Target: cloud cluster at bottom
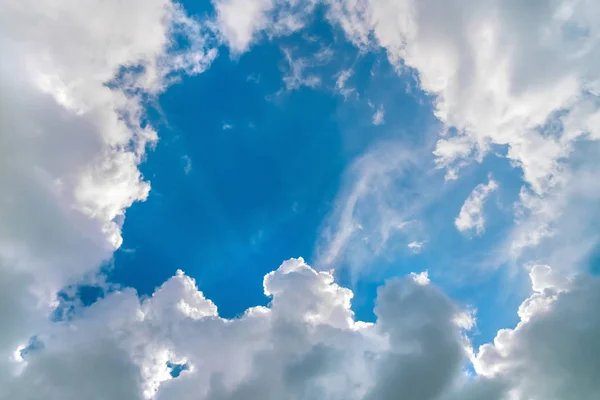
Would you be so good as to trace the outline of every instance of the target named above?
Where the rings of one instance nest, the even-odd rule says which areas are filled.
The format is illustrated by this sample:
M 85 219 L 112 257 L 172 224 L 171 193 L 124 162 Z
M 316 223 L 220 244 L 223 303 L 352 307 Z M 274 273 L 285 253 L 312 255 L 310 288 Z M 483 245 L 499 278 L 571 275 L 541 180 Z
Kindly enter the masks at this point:
M 478 399 L 564 399 L 574 394 L 579 399 L 597 398 L 600 388 L 597 377 L 600 349 L 595 338 L 600 332 L 600 318 L 590 305 L 599 303 L 600 285 L 596 278 L 567 280 L 554 276 L 548 266 L 535 266 L 531 272 L 533 294 L 520 308 L 521 323 L 513 330 L 500 331 L 495 341 L 474 353 L 464 330 L 469 328 L 468 314 L 432 284 L 415 274 L 389 281 L 378 290 L 375 324 L 356 321 L 350 307 L 353 292 L 336 284 L 331 273 L 315 271 L 300 258 L 288 260 L 264 278 L 264 291 L 272 300 L 268 307 L 248 308 L 243 315 L 233 319 L 220 319 L 216 306 L 198 290 L 193 279 L 179 271 L 146 299 L 140 299 L 132 289 L 113 292 L 89 307 L 79 309 L 66 320 L 56 322 L 45 332 L 40 332 L 35 350 L 16 352 L 9 372 L 2 377 L 2 397 L 25 399 L 266 399 L 405 399 L 431 400 Z M 180 375 L 171 374 L 174 365 L 180 366 Z M 470 361 L 478 373 L 467 372 Z

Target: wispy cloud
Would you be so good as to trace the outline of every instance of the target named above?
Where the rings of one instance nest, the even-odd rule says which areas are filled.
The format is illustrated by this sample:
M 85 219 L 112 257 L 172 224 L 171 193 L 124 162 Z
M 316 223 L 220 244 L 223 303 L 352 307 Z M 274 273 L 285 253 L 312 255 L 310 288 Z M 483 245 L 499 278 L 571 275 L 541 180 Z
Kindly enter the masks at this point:
M 410 242 L 407 246 L 409 249 L 415 253 L 420 253 L 422 249 L 426 242 L 422 241 L 412 241 L 414 242 Z
M 294 58 L 290 49 L 283 48 L 282 50 L 288 65 L 288 68 L 283 77 L 283 81 L 287 90 L 290 91 L 296 90 L 302 87 L 317 88 L 321 83 L 321 78 L 314 74 L 307 74 L 305 69 L 311 65 L 308 59 L 302 57 Z
M 348 86 L 347 83 L 350 78 L 353 74 L 353 70 L 351 69 L 341 70 L 337 75 L 335 87 L 336 91 L 342 95 L 346 99 L 355 92 L 354 88 Z
M 192 169 L 192 163 L 191 158 L 187 155 L 182 156 L 182 158 L 184 165 L 184 171 L 187 176 L 191 171 Z
M 315 251 L 318 267 L 329 268 L 342 264 L 350 269 L 353 276 L 358 276 L 362 269 L 366 270 L 371 261 L 384 254 L 387 249 L 395 248 L 390 241 L 398 236 L 406 240 L 404 232 L 409 226 L 418 226 L 419 209 L 430 201 L 431 193 L 423 184 L 423 171 L 428 169 L 421 164 L 421 150 L 410 149 L 395 142 L 380 142 L 357 159 L 346 171 L 331 214 L 325 219 Z M 416 241 L 411 247 L 415 250 L 418 245 Z M 406 248 L 406 241 L 401 247 Z
M 257 84 L 259 84 L 261 80 L 261 76 L 258 74 L 251 74 L 247 76 L 246 81 L 249 82 Z
M 498 189 L 498 185 L 497 182 L 490 178 L 487 184 L 480 184 L 476 186 L 465 201 L 455 221 L 455 224 L 458 230 L 462 232 L 474 230 L 477 235 L 482 234 L 485 229 L 485 218 L 483 214 L 483 208 L 486 200 L 490 194 Z
M 318 52 L 314 54 L 313 58 L 315 63 L 319 65 L 323 65 L 327 64 L 333 59 L 334 55 L 334 51 L 328 46 L 323 46 Z
M 384 107 L 385 106 L 381 105 L 379 107 L 373 115 L 372 120 L 373 125 L 382 125 L 385 121 L 384 116 L 385 118 L 385 112 Z

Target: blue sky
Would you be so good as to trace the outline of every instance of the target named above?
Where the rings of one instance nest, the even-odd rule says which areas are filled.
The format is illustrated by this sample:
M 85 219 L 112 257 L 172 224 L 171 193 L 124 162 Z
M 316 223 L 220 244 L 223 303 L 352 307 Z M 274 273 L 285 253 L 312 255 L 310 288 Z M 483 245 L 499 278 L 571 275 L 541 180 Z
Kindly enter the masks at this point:
M 457 400 L 594 400 L 600 398 L 600 320 L 599 316 L 600 192 L 600 7 L 593 1 L 520 2 L 516 1 L 302 0 L 104 0 L 48 2 L 0 1 L 0 399 L 63 400 L 247 400 Z
M 229 56 L 226 46 L 205 74 L 184 78 L 149 106 L 150 122 L 158 127 L 160 140 L 140 168 L 153 187 L 147 201 L 134 204 L 127 212 L 122 247 L 115 254 L 109 282 L 137 289 L 140 294 L 149 295 L 179 268 L 195 279 L 200 289 L 219 306 L 220 315 L 231 318 L 256 305 L 266 305 L 270 301 L 262 291 L 262 277 L 289 257 L 303 257 L 311 264 L 317 263 L 320 233 L 336 206 L 336 197 L 348 183 L 344 173 L 354 161 L 382 142 L 420 150 L 427 160 L 407 176 L 393 178 L 400 192 L 410 191 L 416 203 L 424 184 L 444 186 L 443 171 L 435 170 L 431 153 L 436 133 L 441 128 L 432 114 L 431 96 L 419 90 L 413 74 L 398 75 L 383 52 L 363 53 L 341 39 L 342 32 L 325 23 L 319 16 L 305 29 L 284 38 L 262 42 L 240 56 Z M 443 189 L 444 194 L 410 215 L 413 225 L 391 239 L 382 254 L 371 254 L 361 261 L 370 272 L 354 279 L 342 260 L 336 273 L 339 282 L 354 289 L 353 309 L 360 320 L 373 321 L 376 290 L 387 278 L 428 270 L 432 278 L 465 305 L 481 310 L 475 344 L 492 340 L 498 328 L 517 322 L 514 310 L 527 293 L 506 293 L 504 285 L 508 277 L 493 264 L 475 275 L 465 271 L 473 261 L 482 263 L 511 218 L 509 209 L 490 217 L 485 237 L 466 236 L 457 231 L 453 222 L 469 192 L 491 173 L 503 178 L 503 187 L 488 208 L 509 207 L 517 198 L 519 186 L 518 172 L 497 156 L 489 156 L 480 164 L 470 166 L 457 183 Z M 325 49 L 329 52 L 325 62 L 306 61 L 316 64 L 303 73 L 319 77 L 321 84 L 315 88 L 304 86 L 288 91 L 283 80 L 291 67 L 286 63 L 285 50 L 298 59 L 310 60 Z M 335 86 L 341 71 L 353 71 L 346 85 L 354 91 L 345 97 Z M 406 246 L 413 239 L 426 243 L 422 251 L 415 253 Z M 373 116 L 380 107 L 386 110 L 383 124 L 374 125 Z

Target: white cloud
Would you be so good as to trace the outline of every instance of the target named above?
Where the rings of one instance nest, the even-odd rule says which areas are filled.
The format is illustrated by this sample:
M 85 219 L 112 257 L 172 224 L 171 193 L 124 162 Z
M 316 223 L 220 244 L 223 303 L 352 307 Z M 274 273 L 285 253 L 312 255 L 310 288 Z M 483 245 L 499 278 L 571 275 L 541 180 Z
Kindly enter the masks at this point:
M 385 115 L 385 111 L 383 105 L 381 105 L 381 107 L 380 105 L 374 114 L 373 113 L 372 121 L 373 125 L 377 125 L 375 126 L 382 125 L 385 121 L 384 119 Z
M 303 87 L 315 88 L 321 85 L 321 79 L 319 76 L 312 74 L 306 74 L 306 69 L 313 66 L 313 64 L 310 59 L 302 57 L 294 58 L 290 49 L 283 48 L 282 50 L 285 56 L 286 61 L 288 65 L 288 69 L 282 78 L 286 88 L 289 91 L 297 90 Z
M 393 399 L 399 396 L 436 400 L 474 399 L 485 400 L 510 398 L 540 400 L 550 397 L 592 399 L 598 395 L 600 388 L 594 376 L 600 355 L 596 344 L 600 326 L 596 310 L 588 305 L 599 303 L 598 278 L 560 278 L 546 266 L 534 266 L 531 270 L 533 293 L 518 310 L 522 320 L 515 329 L 501 330 L 493 343 L 473 352 L 463 332 L 475 326 L 474 310 L 460 310 L 430 282 L 426 272 L 391 281 L 378 290 L 375 324 L 356 321 L 350 307 L 352 292 L 336 284 L 331 273 L 315 271 L 301 259 L 291 259 L 264 277 L 264 292 L 273 299 L 269 306 L 250 308 L 238 318 L 227 320 L 219 317 L 216 306 L 197 289 L 193 280 L 180 271 L 160 287 L 149 299 L 140 300 L 133 290 L 114 292 L 87 308 L 76 310 L 69 321 L 55 322 L 38 336 L 44 347 L 21 356 L 19 374 L 5 380 L 0 395 L 7 398 L 49 399 L 108 398 L 204 399 L 279 398 Z M 186 363 L 187 368 L 175 379 L 170 377 L 168 363 Z M 469 355 L 479 376 L 464 379 L 463 370 Z
M 157 133 L 139 122 L 144 112 L 135 93 L 140 90 L 155 96 L 167 87 L 177 70 L 196 73 L 206 68 L 217 53 L 206 48 L 198 25 L 167 0 L 111 2 L 11 2 L 0 15 L 0 43 L 4 56 L 0 62 L 0 220 L 0 319 L 0 398 L 33 399 L 204 399 L 293 398 L 386 400 L 401 397 L 432 400 L 491 400 L 509 397 L 534 400 L 557 398 L 597 399 L 600 394 L 598 378 L 600 320 L 594 305 L 600 303 L 597 278 L 555 276 L 547 266 L 534 266 L 531 271 L 533 294 L 519 309 L 521 321 L 515 329 L 500 331 L 493 344 L 484 345 L 472 358 L 480 377 L 463 379 L 466 339 L 461 332 L 475 323 L 444 295 L 421 274 L 390 282 L 378 290 L 375 324 L 356 321 L 349 305 L 353 292 L 334 283 L 331 273 L 315 271 L 300 259 L 288 261 L 264 279 L 264 292 L 273 297 L 269 307 L 253 307 L 234 320 L 220 318 L 215 305 L 198 291 L 193 280 L 179 272 L 143 301 L 130 289 L 114 292 L 90 307 L 75 310 L 70 321 L 50 322 L 57 289 L 93 273 L 121 242 L 120 229 L 127 206 L 147 196 L 149 188 L 137 168 Z M 596 105 L 583 97 L 597 93 L 595 48 L 597 9 L 594 2 L 537 4 L 544 9 L 524 8 L 531 15 L 525 20 L 499 3 L 443 2 L 422 12 L 423 2 L 332 2 L 335 17 L 360 46 L 368 46 L 370 30 L 394 59 L 400 57 L 419 70 L 422 87 L 438 96 L 438 117 L 449 126 L 458 128 L 459 135 L 440 140 L 437 153 L 440 165 L 455 171 L 462 159 L 480 155 L 493 143 L 509 144 L 509 157 L 521 166 L 530 189 L 524 189 L 520 204 L 553 231 L 548 215 L 574 198 L 592 205 L 597 198 L 587 190 L 597 186 L 593 168 L 583 167 L 583 178 L 566 184 L 563 160 L 583 130 L 596 139 Z M 414 162 L 408 150 L 391 146 L 366 154 L 353 165 L 328 227 L 323 255 L 328 264 L 348 255 L 360 261 L 360 251 L 377 252 L 413 213 L 395 196 L 394 183 Z M 260 2 L 248 19 L 218 5 L 243 4 L 234 0 L 217 2 L 221 33 L 236 52 L 244 51 L 252 42 L 270 2 Z M 566 109 L 563 131 L 556 137 L 535 130 L 557 109 Z M 171 33 L 189 33 L 191 48 L 174 52 L 169 49 Z M 118 81 L 130 94 L 105 86 L 123 67 L 142 66 L 144 72 L 125 71 Z M 179 378 L 170 379 L 168 361 L 189 365 Z M 20 354 L 34 334 L 44 347 Z M 556 53 L 541 45 L 556 41 L 564 46 Z M 288 31 L 298 26 L 293 18 L 281 22 Z M 556 188 L 568 188 L 569 197 L 561 197 Z M 487 40 L 489 45 L 473 45 L 472 40 Z
M 530 275 L 532 283 L 533 293 L 519 308 L 520 322 L 515 329 L 500 330 L 493 343 L 482 346 L 474 358 L 475 368 L 480 374 L 509 382 L 513 389 L 513 395 L 518 399 L 540 400 L 550 398 L 564 399 L 568 398 L 595 399 L 600 395 L 600 386 L 596 377 L 599 365 L 600 351 L 598 344 L 598 335 L 600 331 L 600 319 L 595 305 L 600 302 L 600 283 L 597 277 L 581 276 L 569 279 L 555 275 L 549 267 L 539 265 L 532 268 Z
M 548 194 L 542 196 L 522 187 L 516 207 L 516 223 L 504 247 L 504 252 L 514 260 L 524 257 L 554 265 L 561 269 L 568 268 L 587 269 L 590 254 L 592 254 L 600 239 L 597 230 L 600 214 L 596 205 L 600 199 L 600 187 L 596 182 L 600 169 L 600 161 L 592 155 L 600 151 L 600 143 L 587 143 L 584 149 L 574 153 L 573 159 L 569 165 L 569 171 L 565 171 L 562 178 Z
M 217 52 L 207 47 L 200 25 L 186 16 L 179 6 L 165 0 L 96 1 L 81 3 L 24 1 L 3 3 L 0 15 L 0 45 L 3 54 L 0 64 L 0 212 L 0 280 L 2 284 L 0 314 L 4 326 L 0 335 L 0 387 L 18 370 L 10 357 L 17 347 L 26 345 L 32 335 L 46 329 L 56 301 L 56 291 L 83 278 L 92 279 L 101 263 L 109 259 L 121 242 L 121 228 L 126 210 L 133 202 L 144 200 L 150 188 L 138 169 L 147 148 L 157 142 L 156 132 L 142 121 L 141 95 L 157 96 L 176 78 L 179 71 L 198 74 L 209 65 Z M 187 37 L 187 45 L 177 49 L 172 47 L 171 37 L 176 34 Z M 63 379 L 65 370 L 48 379 Z
M 379 143 L 354 161 L 345 172 L 341 187 L 338 193 L 331 213 L 324 223 L 316 250 L 318 267 L 331 267 L 346 261 L 352 272 L 356 274 L 368 264 L 368 260 L 381 253 L 386 247 L 391 237 L 404 229 L 408 223 L 412 222 L 417 208 L 421 205 L 413 196 L 425 195 L 425 193 L 417 193 L 410 180 L 416 178 L 408 172 L 414 172 L 417 159 L 417 152 L 409 150 L 398 143 L 385 142 Z M 399 181 L 406 185 L 403 190 L 399 190 Z
M 275 7 L 275 0 L 244 1 L 242 0 L 222 0 L 214 2 L 214 6 L 217 13 L 217 21 L 220 31 L 230 48 L 235 52 L 239 53 L 245 51 L 250 45 L 253 40 L 256 33 L 268 27 L 269 22 L 268 13 Z
M 459 214 L 455 220 L 455 224 L 458 230 L 462 232 L 473 230 L 479 235 L 485 230 L 485 219 L 483 213 L 483 209 L 486 199 L 490 194 L 498 189 L 498 184 L 494 180 L 490 178 L 487 184 L 480 184 L 476 186 L 465 201 L 460 210 Z
M 238 0 L 214 0 L 213 3 L 217 14 L 215 24 L 218 32 L 234 54 L 239 54 L 247 51 L 252 44 L 265 34 L 270 37 L 286 35 L 299 30 L 303 27 L 307 16 L 312 12 L 317 2 L 313 0 L 305 2 L 299 2 L 295 0 L 258 0 L 254 1 Z
M 352 69 L 341 70 L 337 75 L 335 87 L 337 92 L 338 92 L 343 96 L 345 100 L 352 94 L 355 92 L 355 89 L 347 86 L 347 81 L 349 80 L 353 73 Z
M 192 162 L 191 158 L 187 155 L 182 156 L 182 158 L 184 165 L 184 173 L 187 175 L 191 172 L 192 168 Z
M 332 0 L 329 15 L 331 20 L 340 24 L 350 39 L 360 46 L 371 45 L 371 33 L 376 43 L 387 49 L 390 60 L 400 68 L 402 64 L 417 69 L 421 88 L 437 96 L 436 114 L 447 126 L 456 128 L 456 134 L 440 141 L 436 152 L 440 165 L 454 169 L 462 159 L 471 155 L 478 156 L 488 151 L 492 144 L 509 145 L 508 157 L 523 169 L 525 180 L 539 193 L 552 185 L 554 175 L 560 172 L 560 159 L 569 154 L 571 142 L 591 128 L 591 136 L 598 136 L 594 129 L 585 122 L 575 124 L 554 136 L 538 131 L 560 110 L 567 110 L 565 120 L 577 112 L 577 121 L 587 121 L 597 114 L 598 108 L 590 105 L 590 93 L 597 93 L 599 83 L 598 60 L 600 29 L 598 19 L 600 8 L 595 2 L 555 1 L 524 9 L 521 4 L 494 0 L 473 4 L 464 1 L 436 2 L 433 8 L 430 3 L 403 1 L 363 2 Z
M 247 76 L 246 81 L 249 82 L 253 83 L 258 84 L 261 82 L 261 76 L 258 74 L 251 74 Z
M 273 298 L 269 306 L 250 308 L 239 318 L 228 320 L 218 317 L 216 306 L 198 291 L 194 281 L 180 272 L 166 282 L 150 298 L 141 301 L 132 290 L 112 293 L 88 308 L 79 310 L 70 321 L 58 322 L 40 336 L 45 348 L 24 355 L 21 373 L 0 388 L 0 394 L 14 398 L 75 399 L 85 396 L 91 399 L 111 398 L 202 399 L 280 398 L 391 399 L 401 395 L 440 400 L 469 389 L 470 383 L 460 382 L 461 371 L 467 359 L 460 328 L 454 322 L 461 311 L 433 285 L 425 284 L 426 274 L 391 281 L 379 289 L 376 310 L 377 322 L 373 324 L 356 321 L 350 307 L 351 291 L 335 284 L 331 273 L 315 271 L 300 259 L 291 259 L 264 277 L 264 292 Z M 169 377 L 167 361 L 186 362 L 188 367 L 176 380 Z
M 417 284 L 422 285 L 426 285 L 430 283 L 430 280 L 428 275 L 428 271 L 427 270 L 420 273 L 411 273 L 410 275 L 411 277 Z
M 334 56 L 334 52 L 331 48 L 331 47 L 326 46 L 322 46 L 319 51 L 316 52 L 313 56 L 315 63 L 319 65 L 325 65 L 329 63 L 333 58 Z
M 413 241 L 409 243 L 408 243 L 407 247 L 415 253 L 419 253 L 422 249 L 426 242 L 422 241 Z

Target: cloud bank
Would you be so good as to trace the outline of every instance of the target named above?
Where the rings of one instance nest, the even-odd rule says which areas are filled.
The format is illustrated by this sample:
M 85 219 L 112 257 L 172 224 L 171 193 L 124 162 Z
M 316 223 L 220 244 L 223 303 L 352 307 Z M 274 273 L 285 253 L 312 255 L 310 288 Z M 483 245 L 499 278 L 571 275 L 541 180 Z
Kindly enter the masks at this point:
M 600 396 L 599 369 L 598 278 L 575 273 L 571 261 L 581 261 L 598 240 L 588 232 L 595 219 L 576 227 L 567 223 L 582 210 L 598 204 L 596 153 L 578 147 L 584 141 L 593 150 L 598 139 L 599 41 L 600 7 L 593 1 L 551 1 L 528 5 L 515 1 L 380 1 L 332 0 L 325 2 L 328 17 L 361 50 L 382 46 L 400 73 L 409 67 L 418 72 L 420 88 L 434 96 L 436 115 L 446 128 L 434 149 L 438 167 L 446 170 L 446 179 L 456 179 L 467 162 L 478 161 L 498 145 L 507 148 L 505 156 L 522 170 L 524 183 L 517 205 L 517 223 L 508 248 L 514 254 L 561 234 L 590 239 L 582 247 L 553 255 L 569 273 L 558 274 L 545 264 L 531 267 L 532 295 L 519 307 L 519 325 L 499 332 L 494 342 L 473 350 L 465 333 L 464 310 L 431 284 L 426 272 L 390 281 L 379 289 L 374 323 L 357 322 L 350 308 L 353 292 L 336 284 L 331 273 L 317 271 L 300 259 L 290 259 L 264 278 L 264 293 L 271 298 L 270 306 L 249 308 L 241 317 L 225 320 L 182 271 L 167 281 L 149 299 L 140 299 L 132 288 L 115 291 L 86 309 L 75 306 L 68 318 L 56 321 L 51 318 L 59 303 L 56 292 L 83 279 L 94 279 L 99 267 L 121 243 L 121 229 L 128 206 L 147 197 L 151 187 L 137 168 L 159 136 L 145 120 L 144 101 L 163 92 L 182 73 L 194 74 L 204 71 L 216 56 L 213 33 L 238 56 L 263 36 L 274 37 L 301 29 L 317 2 L 215 0 L 215 19 L 204 25 L 188 17 L 180 6 L 168 0 L 137 1 L 41 2 L 4 0 L 0 17 L 0 222 L 0 397 L 23 399 L 396 399 L 442 400 L 465 399 L 596 399 Z M 324 266 L 346 258 L 359 265 L 365 252 L 375 253 L 409 220 L 394 195 L 394 177 L 414 164 L 412 156 L 395 148 L 375 151 L 359 159 L 350 170 L 347 191 L 339 195 L 321 255 Z M 481 207 L 493 181 L 471 194 L 460 226 L 483 230 Z M 186 366 L 178 377 L 170 375 L 174 364 Z M 342 92 L 349 74 L 338 83 Z M 183 48 L 174 37 L 186 37 Z M 478 375 L 467 372 L 470 361 Z
M 198 73 L 205 69 L 216 55 L 216 51 L 208 47 L 198 23 L 187 16 L 180 6 L 168 1 L 133 1 L 58 2 L 2 1 L 0 20 L 0 184 L 0 272 L 1 276 L 0 313 L 3 327 L 0 331 L 0 379 L 3 393 L 20 368 L 12 353 L 50 325 L 59 289 L 83 279 L 93 279 L 102 262 L 108 260 L 121 244 L 121 228 L 127 208 L 134 202 L 146 200 L 150 187 L 137 168 L 145 156 L 146 149 L 157 141 L 157 134 L 144 118 L 144 100 L 160 93 L 181 73 Z M 50 385 L 38 394 L 40 398 L 60 397 Z M 189 38 L 187 46 L 177 47 L 172 41 L 173 34 Z M 74 371 L 79 367 L 66 360 L 65 367 Z M 82 365 L 82 370 L 93 373 L 92 365 Z M 78 357 L 77 350 L 72 347 L 71 356 Z

